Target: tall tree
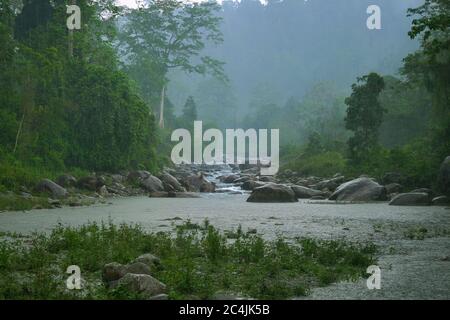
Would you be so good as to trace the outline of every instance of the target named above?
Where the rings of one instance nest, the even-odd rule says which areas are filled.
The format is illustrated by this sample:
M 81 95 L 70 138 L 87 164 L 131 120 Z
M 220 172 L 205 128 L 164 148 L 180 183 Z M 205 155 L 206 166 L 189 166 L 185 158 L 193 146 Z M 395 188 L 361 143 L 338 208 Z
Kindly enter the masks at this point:
M 160 71 L 161 77 L 158 84 L 160 88 L 160 118 L 159 123 L 160 127 L 164 128 L 164 105 L 166 93 L 167 81 L 166 75 L 170 69 L 179 68 L 186 72 L 202 74 L 210 73 L 221 78 L 225 78 L 223 72 L 223 63 L 209 56 L 200 54 L 205 46 L 206 41 L 211 41 L 217 45 L 223 41 L 219 26 L 221 19 L 216 15 L 219 5 L 212 1 L 197 3 L 187 3 L 180 0 L 148 0 L 140 5 L 138 9 L 132 11 L 127 15 L 121 30 L 121 48 L 127 55 L 127 64 L 149 66 Z
M 375 73 L 371 73 L 368 75 L 358 78 L 358 83 L 352 84 L 352 93 L 350 97 L 346 98 L 345 102 L 348 106 L 347 113 L 345 120 L 346 129 L 353 131 L 354 135 L 348 140 L 350 154 L 350 158 L 356 163 L 360 163 L 368 157 L 371 150 L 377 145 L 378 137 L 378 130 L 382 122 L 384 110 L 378 101 L 378 97 L 384 87 L 384 81 L 382 77 Z
M 183 108 L 183 117 L 188 123 L 192 123 L 193 121 L 197 120 L 197 108 L 193 97 L 191 96 L 190 95 L 187 99 L 185 104 Z

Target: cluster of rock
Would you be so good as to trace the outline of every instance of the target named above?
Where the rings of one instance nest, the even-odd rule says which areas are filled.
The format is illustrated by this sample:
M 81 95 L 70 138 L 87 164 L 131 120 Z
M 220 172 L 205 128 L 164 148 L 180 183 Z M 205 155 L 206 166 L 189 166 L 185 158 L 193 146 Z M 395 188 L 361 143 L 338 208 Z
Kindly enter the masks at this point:
M 232 169 L 231 173 L 218 177 L 220 183 L 233 185 L 246 192 L 251 191 L 248 202 L 294 202 L 301 199 L 345 201 L 357 202 L 384 201 L 390 200 L 390 205 L 446 205 L 450 203 L 450 157 L 446 157 L 440 168 L 438 184 L 441 194 L 435 194 L 432 190 L 425 188 L 413 190 L 405 193 L 407 181 L 401 174 L 393 172 L 387 173 L 379 181 L 363 175 L 355 179 L 350 179 L 338 174 L 329 179 L 324 179 L 312 176 L 304 177 L 296 172 L 289 170 L 284 170 L 274 177 L 261 176 L 259 167 L 250 165 L 226 166 L 228 170 Z M 211 182 L 209 177 L 216 177 L 218 172 L 223 171 L 224 165 L 211 166 L 207 165 L 182 165 L 174 168 L 167 168 L 157 175 L 153 175 L 147 171 L 141 170 L 116 174 L 95 174 L 78 179 L 69 175 L 64 175 L 53 181 L 46 179 L 39 182 L 35 189 L 36 192 L 50 194 L 49 200 L 58 207 L 60 199 L 65 199 L 69 205 L 81 205 L 83 199 L 92 199 L 105 198 L 111 196 L 121 196 L 150 195 L 150 197 L 196 197 L 196 193 L 212 193 L 217 191 L 215 183 Z M 88 196 L 82 191 L 89 191 L 93 193 Z M 28 192 L 24 192 L 23 196 L 31 196 Z
M 160 267 L 160 259 L 151 254 L 145 254 L 140 256 L 132 262 L 126 265 L 124 265 L 114 262 L 106 264 L 103 268 L 102 273 L 102 278 L 108 289 L 122 288 L 132 294 L 137 294 L 149 300 L 167 300 L 168 298 L 166 294 L 166 285 L 155 279 L 152 275 L 156 269 Z
M 149 195 L 151 197 L 196 197 L 195 193 L 203 192 L 208 193 L 215 192 L 215 184 L 206 179 L 205 174 L 200 170 L 193 166 L 182 166 L 175 169 L 165 169 L 160 174 L 154 175 L 147 171 L 141 170 L 111 174 L 94 174 L 77 179 L 73 176 L 69 175 L 62 175 L 53 181 L 49 179 L 44 179 L 39 182 L 31 192 L 24 187 L 21 196 L 29 198 L 35 195 L 47 195 L 49 199 L 49 203 L 57 207 L 63 204 L 67 204 L 71 206 L 79 206 L 92 203 L 99 199 L 117 196 L 127 197 L 128 196 Z
M 450 157 L 447 157 L 441 165 L 439 176 L 439 186 L 443 194 L 437 195 L 430 189 L 426 188 L 416 189 L 402 194 L 405 189 L 403 185 L 406 180 L 401 174 L 389 172 L 384 175 L 379 183 L 375 179 L 363 175 L 355 179 L 348 179 L 339 173 L 329 179 L 321 179 L 317 177 L 302 177 L 297 173 L 287 169 L 274 177 L 267 177 L 259 176 L 258 170 L 248 171 L 243 171 L 220 177 L 220 181 L 238 186 L 243 190 L 251 192 L 248 202 L 295 202 L 301 199 L 326 200 L 356 202 L 389 201 L 389 205 L 450 205 Z

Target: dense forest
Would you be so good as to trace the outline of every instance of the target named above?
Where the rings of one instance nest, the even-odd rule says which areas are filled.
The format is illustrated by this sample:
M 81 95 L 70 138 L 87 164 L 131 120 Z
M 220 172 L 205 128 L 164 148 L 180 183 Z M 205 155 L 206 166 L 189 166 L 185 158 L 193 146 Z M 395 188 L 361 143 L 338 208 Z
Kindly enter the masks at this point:
M 191 126 L 193 120 L 200 119 L 214 127 L 280 128 L 283 148 L 281 154 L 285 168 L 295 169 L 305 175 L 329 176 L 341 171 L 352 175 L 367 174 L 379 177 L 390 171 L 402 173 L 411 185 L 430 186 L 435 184 L 438 165 L 450 151 L 449 77 L 450 73 L 449 35 L 450 5 L 448 0 L 407 1 L 409 9 L 397 1 L 382 1 L 385 13 L 384 30 L 369 33 L 365 26 L 365 2 L 351 1 L 359 10 L 342 11 L 342 2 L 309 1 L 307 6 L 301 1 L 269 1 L 266 7 L 255 1 L 225 2 L 222 7 L 212 2 L 188 5 L 179 1 L 145 1 L 146 5 L 134 10 L 117 6 L 113 0 L 76 0 L 82 12 L 82 29 L 68 32 L 66 5 L 73 1 L 0 0 L 0 171 L 0 189 L 8 190 L 35 183 L 37 179 L 67 172 L 78 174 L 94 171 L 113 171 L 142 167 L 154 172 L 168 163 L 170 133 L 174 128 Z M 323 23 L 319 29 L 310 28 L 320 11 Z M 238 55 L 241 64 L 228 64 L 229 55 Z M 360 44 L 351 43 L 350 36 L 362 39 Z M 243 51 L 251 38 L 252 52 Z M 329 33 L 333 34 L 332 44 L 323 36 Z M 375 57 L 381 52 L 387 52 L 383 57 Z M 309 9 L 298 10 L 299 5 Z

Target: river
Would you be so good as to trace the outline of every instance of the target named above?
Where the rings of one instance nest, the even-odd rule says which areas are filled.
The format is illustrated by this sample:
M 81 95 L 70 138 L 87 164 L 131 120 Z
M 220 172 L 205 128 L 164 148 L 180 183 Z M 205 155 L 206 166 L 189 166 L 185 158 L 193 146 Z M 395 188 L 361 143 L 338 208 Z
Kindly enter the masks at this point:
M 112 199 L 106 204 L 100 204 L 88 207 L 64 208 L 48 210 L 34 210 L 26 212 L 8 212 L 0 213 L 0 231 L 14 231 L 25 234 L 35 231 L 48 232 L 58 223 L 75 226 L 91 221 L 105 221 L 138 223 L 150 231 L 169 231 L 176 224 L 189 220 L 200 224 L 205 218 L 222 230 L 232 230 L 241 225 L 244 231 L 248 229 L 255 229 L 266 238 L 272 238 L 279 235 L 289 238 L 301 236 L 325 239 L 345 239 L 351 241 L 371 241 L 378 245 L 381 249 L 378 265 L 381 269 L 382 288 L 378 290 L 367 290 L 365 279 L 355 282 L 343 282 L 323 288 L 314 289 L 307 299 L 450 299 L 450 209 L 443 207 L 406 207 L 390 206 L 386 203 L 354 204 L 338 204 L 327 201 L 301 201 L 297 203 L 287 203 L 267 204 L 246 202 L 247 194 L 215 193 L 217 194 L 204 194 L 198 198 L 181 198 L 177 199 L 138 197 Z M 421 227 L 425 239 L 419 240 L 410 239 Z

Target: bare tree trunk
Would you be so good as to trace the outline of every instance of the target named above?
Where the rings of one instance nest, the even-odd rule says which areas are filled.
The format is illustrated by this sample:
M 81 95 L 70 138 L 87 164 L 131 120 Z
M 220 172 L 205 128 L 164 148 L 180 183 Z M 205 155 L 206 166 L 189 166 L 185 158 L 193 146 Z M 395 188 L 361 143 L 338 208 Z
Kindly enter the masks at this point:
M 14 147 L 13 154 L 15 154 L 18 146 L 18 143 L 22 129 L 25 115 L 25 112 L 24 112 L 21 119 L 18 130 L 16 136 L 15 143 Z
M 160 112 L 160 117 L 159 124 L 160 128 L 164 128 L 164 113 L 165 95 L 165 91 L 166 89 L 165 84 L 162 89 L 161 95 Z

